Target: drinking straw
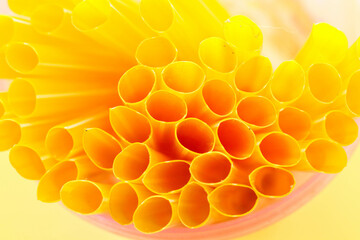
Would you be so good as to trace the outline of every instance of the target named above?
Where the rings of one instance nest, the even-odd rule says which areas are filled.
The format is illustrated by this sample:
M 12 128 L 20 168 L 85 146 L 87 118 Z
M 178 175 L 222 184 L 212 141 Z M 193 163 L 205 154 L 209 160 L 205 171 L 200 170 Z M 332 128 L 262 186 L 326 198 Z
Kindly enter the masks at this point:
M 86 155 L 84 153 L 80 153 L 80 154 L 75 156 L 75 157 L 68 159 L 64 160 L 67 161 L 71 161 L 75 162 L 76 166 L 77 166 L 78 172 L 76 180 L 87 180 L 105 184 L 112 184 L 118 182 L 116 178 L 108 171 L 104 169 L 102 169 L 95 165 L 93 161 Z
M 265 97 L 259 96 L 249 96 L 244 98 L 238 103 L 236 112 L 238 117 L 248 125 L 254 131 L 268 127 L 272 125 L 276 122 L 277 116 L 277 112 L 274 105 L 270 100 Z
M 19 142 L 21 138 L 21 128 L 19 123 L 13 120 L 7 119 L 3 119 L 5 120 L 0 120 L 0 151 L 3 151 L 8 150 L 13 146 Z
M 349 76 L 359 69 L 360 69 L 360 38 L 358 38 L 348 50 L 345 58 L 337 67 L 337 68 L 341 74 L 344 80 L 347 81 Z
M 66 68 L 64 69 L 71 68 L 67 71 L 75 71 L 73 72 L 82 71 L 83 73 L 100 72 L 119 72 L 124 71 L 127 63 L 116 57 L 101 53 L 91 53 L 91 51 L 79 48 L 64 47 L 64 48 L 46 45 L 32 44 L 20 42 L 14 42 L 7 45 L 4 50 L 7 63 L 14 71 L 25 74 L 29 73 L 36 74 L 47 74 L 56 68 L 61 69 Z
M 135 56 L 138 63 L 147 66 L 156 68 L 160 67 L 164 67 L 176 60 L 178 51 L 171 41 L 164 37 L 159 36 L 145 39 L 139 44 L 136 50 Z
M 193 26 L 189 24 L 188 20 L 181 16 L 179 10 L 174 8 L 173 4 L 171 4 L 169 0 L 164 0 L 156 1 L 156 9 L 161 12 L 158 15 L 154 10 L 154 2 L 150 0 L 140 0 L 140 15 L 146 24 L 155 32 L 162 36 L 169 38 L 179 51 L 178 54 L 180 59 L 185 59 L 193 61 L 198 60 L 194 56 L 199 40 L 196 32 L 196 40 L 192 38 Z M 181 32 L 181 37 L 177 34 Z
M 326 23 L 318 23 L 314 24 L 311 32 L 306 42 L 302 48 L 298 53 L 295 60 L 302 65 L 305 70 L 310 66 L 315 63 L 326 63 L 330 64 L 335 65 L 339 64 L 345 57 L 347 52 L 348 46 L 348 42 L 346 37 L 344 33 L 332 26 Z
M 159 232 L 174 225 L 179 221 L 176 210 L 177 204 L 174 200 L 168 197 L 156 195 L 157 196 L 151 196 L 143 201 L 138 207 L 134 213 L 133 218 L 133 222 L 136 229 L 141 232 L 149 234 Z
M 183 187 L 190 181 L 191 175 L 189 169 L 190 165 L 187 161 L 181 160 L 172 160 L 168 161 L 160 162 L 149 168 L 149 169 L 145 174 L 142 180 L 143 184 L 151 191 L 157 194 L 172 194 L 180 192 Z
M 204 122 L 196 118 L 187 118 L 178 122 L 175 127 L 175 140 L 176 152 L 184 159 L 192 159 L 197 156 L 204 153 L 210 152 L 214 149 L 215 145 L 215 138 L 214 133 L 210 127 Z
M 8 98 L 9 106 L 16 115 L 26 117 L 54 116 L 65 112 L 74 115 L 76 112 L 83 111 L 84 107 L 90 104 L 96 108 L 102 105 L 109 105 L 120 102 L 116 93 L 113 87 L 116 86 L 116 82 L 98 82 L 89 80 L 86 84 L 76 83 L 72 84 L 73 81 L 69 80 L 56 80 L 50 81 L 47 79 L 40 78 L 34 79 L 15 79 L 10 85 L 8 93 Z M 96 98 L 93 96 L 99 96 Z
M 93 127 L 97 127 L 106 130 L 110 130 L 110 125 L 108 122 L 108 112 L 96 109 L 96 111 L 92 111 L 77 118 L 71 120 L 67 122 L 59 124 L 51 128 L 48 132 L 45 141 L 45 145 L 50 155 L 58 159 L 64 159 L 69 156 L 79 153 L 83 150 L 82 139 L 84 128 Z
M 132 27 L 149 35 L 153 35 L 155 34 L 153 30 L 149 28 L 145 22 L 142 18 L 140 13 L 141 7 L 139 1 L 129 0 L 109 0 L 110 3 L 113 8 L 124 17 L 126 18 L 129 23 L 131 23 Z
M 155 2 L 150 0 L 141 0 L 140 3 L 140 12 L 141 16 L 144 21 L 149 27 L 155 31 L 160 32 L 164 32 L 168 30 L 172 25 L 174 20 L 174 15 L 173 8 L 171 4 L 168 0 L 159 0 Z
M 284 197 L 290 194 L 294 188 L 295 184 L 295 180 L 293 174 L 289 171 L 283 168 L 276 167 L 272 166 L 262 166 L 255 169 L 249 176 L 251 186 L 255 190 L 258 195 L 270 198 L 279 198 Z
M 101 184 L 86 180 L 73 180 L 65 183 L 61 189 L 60 193 L 60 197 L 63 204 L 68 208 L 75 212 L 83 214 L 98 214 L 108 212 L 108 201 L 110 186 L 105 184 Z
M 56 164 L 43 175 L 39 182 L 37 190 L 37 197 L 40 201 L 48 203 L 57 202 L 60 200 L 60 191 L 65 183 L 76 179 L 78 174 L 78 170 L 74 161 L 63 161 Z
M 201 63 L 206 67 L 206 71 L 207 79 L 222 79 L 226 80 L 229 75 L 236 69 L 238 62 L 236 51 L 231 45 L 221 38 L 217 37 L 210 37 L 205 39 L 201 42 L 199 46 L 198 53 Z
M 146 199 L 154 194 L 145 187 L 143 185 L 124 182 L 119 182 L 112 187 L 110 192 L 109 199 L 109 211 L 113 219 L 122 225 L 128 225 L 132 223 L 134 214 L 139 205 Z
M 6 60 L 5 54 L 3 49 L 0 49 L 0 78 L 5 79 L 12 79 L 18 77 L 20 77 L 22 74 L 15 72 L 9 65 Z
M 145 103 L 145 109 L 153 130 L 153 133 L 151 141 L 151 147 L 157 150 L 162 151 L 166 154 L 175 157 L 179 150 L 176 146 L 175 141 L 175 128 L 177 123 L 181 120 L 185 118 L 187 114 L 187 106 L 185 101 L 180 97 L 170 92 L 163 90 L 152 93 Z
M 293 169 L 300 170 L 309 170 L 323 173 L 334 174 L 342 171 L 347 164 L 347 156 L 345 151 L 341 145 L 328 139 L 323 139 L 319 138 L 317 139 L 310 140 L 306 143 L 304 143 L 305 149 L 305 154 L 301 162 Z
M 225 118 L 232 114 L 236 103 L 236 96 L 235 92 L 229 83 L 223 80 L 219 80 L 215 79 L 206 81 L 198 93 L 197 91 L 193 96 L 189 97 L 188 104 L 188 117 L 195 117 L 202 120 L 210 125 L 212 125 L 224 118 Z
M 54 4 L 42 4 L 37 7 L 31 14 L 30 19 L 31 24 L 36 31 L 41 34 L 53 36 L 67 41 L 72 42 L 83 44 L 90 47 L 102 47 L 99 45 L 95 45 L 95 43 L 89 38 L 74 27 L 71 22 L 71 12 L 57 4 Z
M 185 102 L 191 99 L 192 95 L 199 90 L 202 86 L 206 78 L 204 70 L 197 63 L 189 61 L 177 61 L 167 65 L 163 70 L 161 74 L 162 85 L 162 89 L 166 89 L 168 91 L 184 98 Z
M 301 149 L 299 143 L 294 138 L 287 134 L 280 132 L 276 131 L 272 131 L 267 133 L 257 134 L 257 146 L 249 160 L 254 163 L 267 164 L 272 166 L 289 167 L 297 165 L 301 159 Z
M 160 122 L 175 122 L 179 121 L 185 117 L 187 113 L 187 109 L 185 101 L 180 97 L 179 97 L 174 94 L 164 90 L 160 90 L 151 94 L 145 103 L 146 107 L 146 111 L 149 116 L 154 120 Z M 156 127 L 151 120 L 150 120 L 155 129 Z
M 258 201 L 258 197 L 254 190 L 250 187 L 245 185 L 238 184 L 234 184 L 228 183 L 230 184 L 225 184 L 218 187 L 214 190 L 208 195 L 208 199 L 211 206 L 221 214 L 225 216 L 232 217 L 238 217 L 246 215 L 253 211 Z
M 305 90 L 301 97 L 299 98 L 291 105 L 306 111 L 315 119 L 317 118 L 326 112 L 331 104 L 333 103 L 340 97 L 342 88 L 342 80 L 336 68 L 329 64 L 325 63 L 315 63 L 308 68 L 307 75 L 307 83 L 305 87 Z
M 350 77 L 346 92 L 346 105 L 350 111 L 352 115 L 359 116 L 360 116 L 360 93 L 359 95 L 360 89 L 360 71 L 356 71 Z
M 309 139 L 321 138 L 328 138 L 341 144 L 345 146 L 352 144 L 356 140 L 358 136 L 358 126 L 353 118 L 346 114 L 342 111 L 334 110 L 329 112 L 322 118 L 314 122 Z
M 218 2 L 211 0 L 195 0 L 190 2 L 186 1 L 176 0 L 169 0 L 177 12 L 186 24 L 186 28 L 193 28 L 192 31 L 196 31 L 199 39 L 203 39 L 209 36 L 221 36 L 223 35 L 222 31 L 223 23 L 229 16 L 224 9 Z M 197 23 L 192 26 L 188 23 Z
M 149 98 L 150 94 L 155 90 L 158 80 L 155 72 L 152 68 L 141 65 L 136 65 L 125 72 L 120 79 L 118 85 L 118 92 L 121 99 L 125 104 L 127 106 L 131 107 L 131 108 L 141 112 L 144 112 L 145 101 Z
M 68 9 L 72 9 L 74 6 L 75 1 L 79 1 L 77 0 L 55 0 L 57 1 L 51 0 L 30 0 L 32 1 L 24 0 L 8 0 L 8 5 L 11 10 L 15 13 L 20 15 L 29 16 L 39 5 L 47 3 L 51 3 L 55 2 L 61 6 Z
M 205 153 L 196 157 L 191 161 L 190 168 L 190 172 L 194 180 L 204 185 L 213 186 L 219 186 L 225 183 L 245 183 L 242 174 L 234 165 L 231 159 L 227 156 L 221 152 L 213 151 L 214 152 Z
M 312 121 L 311 117 L 308 113 L 304 111 L 294 107 L 288 106 L 289 107 L 282 108 L 279 113 L 278 116 L 278 125 L 281 131 L 291 136 L 297 140 L 299 141 L 303 140 L 309 136 L 312 126 Z
M 48 131 L 54 126 L 58 124 L 62 123 L 66 121 L 66 119 L 59 117 L 60 118 L 55 118 L 43 119 L 39 118 L 35 119 L 20 119 L 16 120 L 16 122 L 20 127 L 21 128 L 20 133 L 21 136 L 19 142 L 20 144 L 24 144 L 27 146 L 43 148 L 44 146 L 43 144 L 45 140 Z
M 221 121 L 217 124 L 216 131 L 217 145 L 216 150 L 221 150 L 231 158 L 238 159 L 245 159 L 249 157 L 253 154 L 255 147 L 255 135 L 253 131 L 244 123 L 238 119 L 232 118 L 228 118 Z
M 1 118 L 5 115 L 6 111 L 4 102 L 1 98 L 0 101 L 0 118 Z
M 157 1 L 157 9 L 162 12 L 159 14 L 154 13 L 154 5 L 153 1 L 143 0 L 140 3 L 140 14 L 151 28 L 160 35 L 168 37 L 175 45 L 179 52 L 179 59 L 184 59 L 198 62 L 198 57 L 196 54 L 199 43 L 205 38 L 212 36 L 222 36 L 222 24 L 229 16 L 228 14 L 220 4 L 211 0 L 203 1 L 195 0 L 190 2 L 174 0 L 168 1 Z
M 293 102 L 297 100 L 303 93 L 305 88 L 305 73 L 301 65 L 293 60 L 285 61 L 281 63 L 275 71 L 271 79 L 270 86 L 270 91 L 271 95 L 276 101 L 284 104 L 288 104 Z M 288 90 L 291 89 L 291 91 Z
M 242 93 L 249 94 L 255 94 L 263 90 L 270 80 L 272 73 L 272 65 L 270 61 L 267 57 L 261 56 L 254 56 L 241 64 L 236 71 L 235 78 L 235 83 L 236 89 Z
M 225 21 L 224 26 L 224 31 L 225 39 L 230 43 L 236 47 L 236 51 L 240 62 L 242 62 L 255 55 L 259 55 L 261 51 L 263 42 L 263 36 L 261 31 L 259 27 L 251 20 L 247 17 L 242 15 L 237 15 L 231 17 Z
M 9 159 L 11 164 L 17 172 L 20 175 L 26 179 L 31 180 L 39 180 L 45 174 L 46 170 L 44 164 L 41 159 L 37 152 L 30 148 L 25 146 L 20 145 L 16 145 L 11 148 L 9 155 Z
M 95 165 L 101 169 L 111 171 L 113 167 L 113 163 L 116 156 L 120 153 L 122 149 L 119 142 L 111 135 L 105 131 L 101 129 L 97 128 L 88 128 L 84 130 L 82 141 L 83 148 L 88 157 L 92 160 Z
M 212 191 L 210 189 L 206 188 L 199 184 L 195 182 L 191 182 L 184 187 L 181 192 L 179 198 L 178 203 L 178 207 L 177 209 L 179 218 L 182 224 L 186 227 L 191 229 L 198 228 L 207 224 L 212 216 L 211 215 L 213 211 L 210 206 L 208 199 L 208 191 Z
M 111 108 L 109 113 L 111 126 L 115 132 L 121 139 L 127 143 L 144 142 L 149 139 L 152 134 L 152 128 L 148 119 L 142 114 L 136 111 L 131 109 L 124 106 L 120 106 Z
M 3 47 L 8 44 L 12 42 L 22 42 L 42 44 L 52 44 L 56 45 L 63 46 L 69 45 L 69 42 L 65 42 L 65 41 L 56 37 L 52 36 L 45 35 L 35 31 L 33 27 L 30 22 L 26 19 L 12 16 L 0 15 L 0 26 L 6 34 L 3 34 L 0 40 L 0 47 Z
M 145 173 L 151 167 L 157 163 L 169 160 L 169 158 L 157 151 L 142 143 L 132 143 L 122 150 L 115 158 L 113 166 L 113 172 L 115 176 L 122 181 L 133 182 L 137 182 L 141 181 Z
M 142 29 L 131 21 L 125 16 L 122 13 L 118 12 L 108 0 L 101 1 L 93 0 L 86 0 L 78 3 L 72 11 L 72 24 L 80 31 L 99 43 L 107 46 L 124 55 L 128 61 L 132 62 L 135 60 L 134 55 L 137 45 L 145 38 L 151 34 L 146 29 Z M 113 26 L 120 26 L 114 30 Z

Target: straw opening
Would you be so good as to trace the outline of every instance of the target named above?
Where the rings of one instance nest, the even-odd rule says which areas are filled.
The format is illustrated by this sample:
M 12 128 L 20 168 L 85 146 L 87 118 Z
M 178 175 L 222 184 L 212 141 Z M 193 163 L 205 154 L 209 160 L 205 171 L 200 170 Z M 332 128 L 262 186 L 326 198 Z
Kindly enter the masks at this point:
M 185 148 L 193 152 L 198 153 L 205 153 L 213 150 L 215 142 L 215 138 L 213 133 L 210 127 L 205 123 L 200 120 L 193 118 L 187 118 L 177 124 L 176 129 L 176 137 L 180 144 Z
M 172 208 L 170 201 L 163 197 L 158 196 L 154 197 L 151 197 L 145 200 L 137 209 L 134 214 L 134 218 L 133 219 L 135 228 L 144 233 L 153 233 L 158 232 L 162 230 L 169 224 L 171 220 L 173 215 Z
M 140 3 L 140 14 L 143 19 L 150 27 L 156 31 L 161 32 L 163 32 L 169 29 L 172 25 L 174 21 L 174 14 L 172 6 L 168 0 L 159 0 L 155 2 L 150 0 L 141 0 Z
M 256 96 L 251 97 L 247 97 L 241 100 L 237 107 L 237 114 L 241 120 L 249 124 L 254 125 L 258 127 L 266 127 L 272 124 L 276 121 L 277 116 L 275 107 L 271 101 L 264 97 Z
M 141 177 L 144 173 L 148 167 L 150 163 L 150 154 L 145 144 L 135 143 L 130 145 L 123 149 L 123 151 L 116 156 L 113 167 L 114 175 L 121 180 L 128 181 L 135 180 Z
M 41 5 L 37 8 L 36 9 L 31 16 L 31 24 L 38 32 L 43 33 L 50 33 L 57 29 L 60 26 L 64 19 L 64 15 L 65 15 L 64 9 L 57 5 L 53 4 L 43 4 L 45 5 Z
M 300 160 L 301 154 L 300 148 L 296 140 L 290 136 L 286 134 L 273 132 L 264 137 L 260 142 L 259 146 L 261 153 L 266 160 L 271 163 L 276 165 L 285 166 L 293 166 L 297 164 Z
M 186 61 L 178 61 L 173 63 L 172 63 L 165 67 L 162 73 L 162 77 L 165 84 L 170 88 L 178 92 L 185 93 L 190 93 L 198 90 L 203 83 L 205 79 L 205 74 L 201 67 L 194 62 Z
M 75 27 L 81 31 L 87 31 L 94 30 L 108 21 L 111 10 L 110 5 L 108 1 L 92 1 L 86 0 L 81 2 L 76 5 L 72 12 L 72 22 Z
M 192 183 L 186 186 L 185 186 L 181 193 L 179 198 L 178 211 L 179 217 L 181 221 L 186 227 L 191 228 L 195 228 L 199 227 L 204 224 L 209 217 L 210 213 L 210 205 L 207 198 L 208 195 L 205 189 L 200 185 L 196 183 Z
M 60 159 L 64 159 L 71 151 L 74 145 L 74 141 L 73 138 L 66 128 L 55 127 L 51 129 L 50 129 L 46 137 L 45 144 L 46 147 L 50 154 L 54 157 Z
M 307 160 L 310 165 L 316 170 L 320 172 L 329 173 L 337 173 L 341 171 L 345 167 L 347 163 L 347 156 L 345 151 L 340 145 L 330 141 L 323 139 L 313 140 L 305 150 Z
M 332 139 L 337 142 L 343 145 L 349 145 L 351 144 L 357 139 L 358 135 L 358 126 L 354 120 L 354 119 L 340 111 L 332 111 L 327 114 L 325 118 L 325 127 L 327 135 Z
M 123 106 L 112 108 L 110 110 L 110 122 L 112 127 L 119 137 L 121 137 L 128 142 L 132 143 L 137 142 L 143 142 L 147 140 L 150 136 L 152 131 L 151 126 L 148 119 L 142 114 L 136 111 Z
M 266 197 L 282 197 L 288 195 L 293 190 L 295 183 L 294 177 L 291 172 L 284 169 L 267 166 L 261 167 L 254 170 L 249 176 L 251 185 L 257 192 Z
M 308 74 L 308 78 L 310 91 L 315 98 L 320 101 L 325 103 L 329 103 L 335 100 L 335 98 L 339 96 L 341 89 L 341 79 L 339 74 L 336 69 L 332 66 L 328 64 L 313 64 L 309 69 Z
M 227 82 L 219 80 L 210 80 L 205 83 L 202 89 L 202 95 L 204 99 L 205 103 L 210 109 L 213 112 L 218 115 L 223 116 L 227 115 L 231 113 L 235 105 L 236 101 L 236 97 L 235 93 L 231 87 Z
M 311 129 L 312 123 L 312 121 L 310 115 L 304 111 L 296 108 L 291 107 L 287 107 L 279 111 L 278 121 L 279 125 L 279 126 L 282 132 L 288 134 L 298 140 L 301 140 L 306 138 L 309 134 Z
M 157 91 L 150 95 L 150 96 L 146 102 L 146 109 L 150 116 L 155 119 L 159 121 L 168 122 L 176 122 L 186 117 L 187 111 L 187 106 L 185 101 L 181 98 L 169 92 L 163 91 Z
M 276 69 L 272 78 L 271 83 L 270 89 L 272 94 L 274 98 L 280 102 L 290 102 L 294 101 L 301 96 L 304 90 L 305 86 L 305 73 L 301 65 L 296 62 L 297 61 L 286 61 L 280 64 L 278 68 Z M 288 90 L 291 89 L 291 91 Z
M 222 214 L 226 216 L 234 217 L 241 216 L 247 214 L 253 210 L 258 200 L 258 197 L 254 191 L 249 187 L 244 185 L 231 184 L 227 184 L 216 188 L 216 189 L 209 194 L 208 198 L 211 205 L 218 211 Z
M 0 120 L 0 151 L 4 151 L 9 149 L 20 141 L 21 137 L 21 129 L 20 125 L 16 122 L 12 120 L 6 120 Z
M 237 65 L 237 58 L 234 49 L 224 40 L 220 38 L 216 37 L 212 37 L 204 40 L 200 43 L 199 50 L 199 56 L 202 63 L 209 68 L 222 73 L 228 73 L 233 72 Z
M 64 205 L 70 209 L 76 212 L 83 214 L 88 214 L 96 211 L 100 206 L 103 200 L 102 192 L 94 183 L 87 181 L 74 180 L 76 181 L 70 181 L 64 184 L 61 190 L 61 199 Z
M 6 60 L 10 67 L 11 68 L 15 71 L 21 73 L 27 73 L 33 70 L 39 64 L 39 60 L 38 55 L 36 51 L 33 47 L 26 43 L 12 43 L 8 45 L 7 45 L 5 49 L 5 54 Z
M 164 37 L 152 37 L 154 38 L 149 38 L 142 41 L 137 48 L 135 56 L 139 64 L 142 64 L 146 66 L 153 67 L 164 67 L 172 62 L 176 60 L 177 54 L 177 50 L 173 44 L 170 40 Z
M 210 153 L 206 153 L 199 156 L 193 159 L 190 166 L 190 170 L 191 174 L 195 180 L 201 183 L 206 184 L 217 184 L 222 182 L 229 177 L 230 171 L 231 173 L 232 164 L 231 160 L 223 154 L 219 152 L 212 152 Z
M 238 90 L 250 93 L 255 93 L 263 89 L 268 83 L 270 79 L 272 72 L 272 65 L 270 61 L 267 57 L 260 56 L 256 56 L 251 58 L 245 62 L 237 69 L 235 77 L 235 84 Z
M 26 80 L 19 79 L 15 79 L 11 84 L 8 91 L 8 101 L 10 109 L 17 115 L 21 116 L 25 116 L 29 115 L 34 112 L 36 105 L 36 93 L 34 88 L 30 82 Z
M 150 93 L 154 87 L 156 78 L 155 73 L 152 69 L 140 65 L 132 68 L 127 71 L 120 79 L 118 89 L 120 97 L 127 103 L 134 103 L 139 102 L 146 98 Z
M 248 157 L 253 153 L 255 146 L 255 135 L 252 130 L 239 120 L 233 119 L 228 119 L 221 122 L 220 123 L 217 130 L 217 133 L 220 143 L 228 154 L 233 157 L 241 159 L 244 159 Z
M 133 222 L 133 216 L 135 211 L 138 206 L 139 202 L 138 196 L 136 192 L 129 183 L 118 183 L 112 187 L 109 198 L 109 205 L 110 213 L 114 220 L 123 225 L 127 225 Z
M 189 182 L 191 175 L 189 170 L 190 166 L 187 162 L 179 160 L 168 161 L 159 163 L 151 167 L 144 177 L 143 182 L 146 187 L 153 192 L 162 194 L 167 193 L 172 193 L 181 189 Z
M 116 156 L 121 151 L 121 147 L 117 140 L 111 135 L 104 131 L 100 129 L 93 128 L 91 129 L 85 129 L 83 136 L 83 146 L 84 150 L 89 157 L 94 163 L 97 166 L 104 169 L 110 169 L 113 167 L 113 163 Z
M 20 175 L 25 178 L 31 180 L 38 180 L 45 174 L 46 170 L 44 165 L 39 155 L 32 149 L 28 147 L 24 146 L 16 145 L 10 150 L 9 155 L 9 159 L 11 164 Z

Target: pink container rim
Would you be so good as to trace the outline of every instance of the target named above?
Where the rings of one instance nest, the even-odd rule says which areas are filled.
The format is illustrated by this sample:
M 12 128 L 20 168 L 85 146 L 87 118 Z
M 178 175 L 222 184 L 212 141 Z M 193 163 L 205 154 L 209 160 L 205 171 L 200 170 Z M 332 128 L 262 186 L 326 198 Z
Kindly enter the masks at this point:
M 144 234 L 137 231 L 133 225 L 123 226 L 119 224 L 107 215 L 87 215 L 89 216 L 78 215 L 85 220 L 103 229 L 123 237 L 130 239 L 148 240 L 189 239 L 198 240 L 203 239 L 212 240 L 235 239 L 259 230 L 272 224 L 289 215 L 301 207 L 325 188 L 337 174 L 332 174 L 314 173 L 307 181 L 297 188 L 288 196 L 278 200 L 272 204 L 248 215 L 230 221 L 208 225 L 197 229 L 189 229 L 180 227 L 170 228 L 158 233 L 152 234 Z M 360 138 L 358 138 L 356 142 L 349 146 L 345 147 L 349 159 L 359 144 Z M 360 117 L 357 121 L 358 126 L 360 126 Z

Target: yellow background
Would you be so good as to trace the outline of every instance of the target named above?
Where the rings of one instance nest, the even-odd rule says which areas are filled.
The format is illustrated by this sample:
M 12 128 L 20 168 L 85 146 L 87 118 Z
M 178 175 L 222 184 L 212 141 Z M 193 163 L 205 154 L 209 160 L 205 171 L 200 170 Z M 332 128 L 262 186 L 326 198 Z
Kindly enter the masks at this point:
M 92 225 L 77 217 L 58 204 L 45 204 L 36 200 L 36 183 L 21 178 L 11 166 L 7 158 L 7 153 L 0 153 L 0 240 L 98 240 L 121 240 L 125 239 L 107 232 Z M 360 148 L 358 148 L 346 169 L 336 177 L 334 181 L 309 203 L 291 215 L 273 225 L 262 230 L 242 238 L 242 240 L 314 240 L 353 240 L 360 239 Z

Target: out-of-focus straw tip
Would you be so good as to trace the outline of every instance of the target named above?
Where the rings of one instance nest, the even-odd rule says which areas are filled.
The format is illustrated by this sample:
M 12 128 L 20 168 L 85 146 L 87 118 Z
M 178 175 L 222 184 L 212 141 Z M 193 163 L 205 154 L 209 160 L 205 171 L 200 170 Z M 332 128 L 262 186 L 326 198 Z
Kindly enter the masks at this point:
M 9 160 L 11 164 L 18 173 L 23 177 L 30 180 L 38 180 L 45 174 L 46 170 L 44 164 L 41 159 L 39 155 L 32 149 L 28 147 L 19 145 L 14 145 L 11 149 L 9 153 Z
M 9 150 L 9 149 L 20 141 L 22 133 L 21 132 L 21 128 L 20 124 L 16 121 L 8 119 L 2 119 L 4 120 L 0 120 L 0 130 L 1 134 L 0 143 L 0 151 L 4 151 Z
M 175 14 L 172 6 L 169 0 L 159 0 L 155 2 L 150 0 L 141 0 L 140 3 L 140 15 L 146 24 L 152 29 L 157 32 L 164 32 L 168 30 L 172 26 L 175 19 Z

